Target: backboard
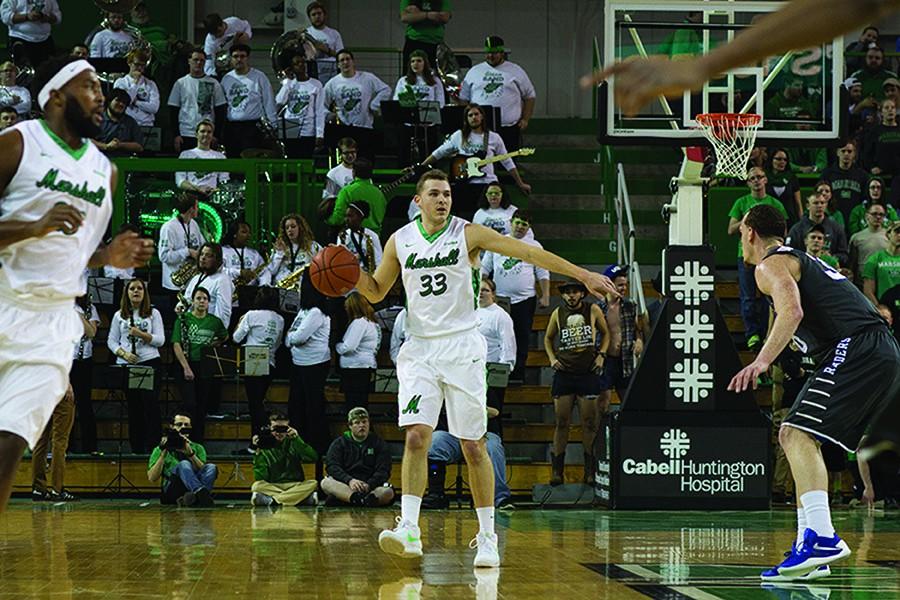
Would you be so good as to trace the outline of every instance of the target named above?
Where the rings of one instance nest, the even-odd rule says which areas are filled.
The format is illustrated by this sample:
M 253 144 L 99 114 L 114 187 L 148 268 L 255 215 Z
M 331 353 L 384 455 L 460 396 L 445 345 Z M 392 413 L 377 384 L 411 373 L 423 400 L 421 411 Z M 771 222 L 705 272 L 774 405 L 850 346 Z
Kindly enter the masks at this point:
M 640 144 L 707 145 L 694 118 L 700 113 L 747 112 L 763 115 L 756 139 L 764 145 L 830 145 L 841 138 L 847 97 L 842 87 L 844 62 L 842 42 L 840 38 L 826 44 L 770 57 L 758 64 L 741 67 L 707 83 L 702 90 L 673 99 L 659 99 L 644 108 L 640 114 L 626 118 L 612 101 L 616 83 L 614 77 L 600 88 L 599 138 L 602 143 L 633 145 Z M 677 61 L 705 53 L 728 41 L 763 16 L 779 9 L 784 3 L 712 0 L 703 2 L 655 0 L 609 0 L 605 5 L 602 62 L 604 66 L 633 56 L 666 55 Z

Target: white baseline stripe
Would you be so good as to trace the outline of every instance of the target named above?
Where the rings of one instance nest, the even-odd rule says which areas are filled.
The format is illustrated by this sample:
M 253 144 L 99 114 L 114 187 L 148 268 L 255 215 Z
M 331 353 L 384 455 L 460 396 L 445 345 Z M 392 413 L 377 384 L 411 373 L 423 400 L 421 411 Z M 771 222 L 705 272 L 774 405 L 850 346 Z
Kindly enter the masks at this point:
M 806 418 L 815 421 L 822 424 L 822 420 L 818 418 L 802 413 L 796 412 L 798 413 L 795 413 L 797 416 Z
M 820 404 L 805 400 L 801 400 L 801 404 L 808 404 L 823 410 L 827 410 L 827 407 Z
M 830 397 L 830 394 L 823 391 L 818 390 L 811 388 L 810 388 L 806 391 L 824 395 L 822 396 Z
M 819 381 L 833 385 L 834 385 L 834 381 L 818 377 L 817 376 L 814 380 Z
M 661 575 L 641 566 L 632 564 L 619 564 L 618 566 L 624 570 L 636 575 L 652 581 L 657 582 L 661 579 Z

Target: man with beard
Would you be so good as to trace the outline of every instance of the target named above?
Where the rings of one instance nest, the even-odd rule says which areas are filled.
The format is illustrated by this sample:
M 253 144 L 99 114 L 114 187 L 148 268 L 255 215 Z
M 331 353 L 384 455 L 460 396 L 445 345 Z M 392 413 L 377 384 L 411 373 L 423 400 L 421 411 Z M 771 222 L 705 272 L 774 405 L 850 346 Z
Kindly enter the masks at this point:
M 128 52 L 132 49 L 137 41 L 131 33 L 123 30 L 125 23 L 125 18 L 123 14 L 109 12 L 106 19 L 108 26 L 94 35 L 90 43 L 90 58 L 124 58 Z
M 212 242 L 207 242 L 200 247 L 198 258 L 199 271 L 190 279 L 185 287 L 185 298 L 192 298 L 196 289 L 201 287 L 207 290 L 209 298 L 208 312 L 221 320 L 226 329 L 230 326 L 232 308 L 233 284 L 231 279 L 227 272 L 222 269 L 223 261 L 223 252 L 220 244 Z
M 74 346 L 83 334 L 82 322 L 72 309 L 75 297 L 86 294 L 85 268 L 107 264 L 121 268 L 140 267 L 152 256 L 153 243 L 130 231 L 116 236 L 108 247 L 100 245 L 112 213 L 112 193 L 117 183 L 117 169 L 88 140 L 99 132 L 103 106 L 101 87 L 93 67 L 85 61 L 67 58 L 47 60 L 35 75 L 34 86 L 44 119 L 20 122 L 0 137 L 0 196 L 4 212 L 0 217 L 0 406 L 0 512 L 5 509 L 17 467 L 26 445 L 33 447 L 67 388 Z
M 131 102 L 131 97 L 125 89 L 114 89 L 110 94 L 109 104 L 105 112 L 99 135 L 94 139 L 94 143 L 109 157 L 126 156 L 143 151 L 143 131 L 134 119 L 125 113 Z
M 608 324 L 599 305 L 584 302 L 588 289 L 581 281 L 569 281 L 558 286 L 563 303 L 552 312 L 545 332 L 544 345 L 550 364 L 554 371 L 551 390 L 556 414 L 553 451 L 551 455 L 552 469 L 550 485 L 561 485 L 564 481 L 565 452 L 568 442 L 570 419 L 574 401 L 578 399 L 581 418 L 584 455 L 584 483 L 593 483 L 597 461 L 594 456 L 594 442 L 599 424 L 598 398 L 603 390 L 602 375 L 610 339 Z M 618 294 L 612 289 L 610 295 Z

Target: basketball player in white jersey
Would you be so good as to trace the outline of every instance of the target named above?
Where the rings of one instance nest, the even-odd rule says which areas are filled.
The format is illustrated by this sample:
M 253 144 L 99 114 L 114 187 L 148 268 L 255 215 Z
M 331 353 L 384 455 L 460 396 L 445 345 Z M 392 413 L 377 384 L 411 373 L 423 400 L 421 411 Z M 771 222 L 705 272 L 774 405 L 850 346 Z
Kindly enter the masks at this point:
M 399 388 L 399 425 L 406 429 L 402 473 L 401 517 L 396 529 L 383 531 L 378 541 L 383 551 L 405 557 L 422 556 L 418 517 L 427 478 L 427 453 L 441 408 L 445 400 L 449 432 L 459 438 L 469 470 L 472 493 L 478 519 L 476 567 L 498 567 L 500 562 L 494 530 L 493 472 L 484 441 L 487 422 L 486 391 L 486 342 L 478 331 L 476 318 L 479 252 L 485 250 L 520 259 L 583 282 L 595 296 L 616 290 L 608 278 L 574 265 L 556 255 L 451 215 L 451 190 L 446 174 L 434 169 L 424 174 L 418 182 L 415 199 L 422 216 L 394 233 L 385 246 L 383 260 L 372 276 L 362 271 L 356 288 L 373 303 L 382 300 L 400 275 L 407 296 L 406 340 L 397 357 Z
M 66 388 L 74 347 L 82 334 L 82 326 L 73 308 L 74 298 L 86 293 L 85 268 L 106 265 L 122 268 L 141 267 L 152 257 L 153 243 L 130 231 L 116 236 L 108 247 L 100 245 L 112 212 L 112 193 L 117 183 L 116 167 L 89 141 L 99 133 L 104 105 L 100 82 L 89 62 L 68 57 L 44 62 L 33 83 L 44 118 L 22 122 L 0 134 L 0 330 L 0 513 L 5 509 L 18 463 L 26 445 L 34 446 Z

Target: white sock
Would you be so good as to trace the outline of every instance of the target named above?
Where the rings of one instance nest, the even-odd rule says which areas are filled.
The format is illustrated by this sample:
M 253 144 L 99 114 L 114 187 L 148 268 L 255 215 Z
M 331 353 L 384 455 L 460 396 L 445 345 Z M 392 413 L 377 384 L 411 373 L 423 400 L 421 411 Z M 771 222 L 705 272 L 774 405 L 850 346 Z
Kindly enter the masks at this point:
M 494 516 L 495 510 L 493 506 L 488 507 L 475 508 L 479 523 L 479 532 L 486 535 L 494 535 Z
M 805 513 L 807 526 L 815 531 L 818 536 L 830 538 L 836 534 L 831 521 L 828 494 L 826 490 L 814 490 L 805 493 L 800 497 L 800 501 L 803 507 Z
M 409 522 L 414 525 L 418 526 L 419 515 L 421 506 L 422 498 L 417 496 L 403 494 L 405 495 L 401 495 L 401 519 Z
M 796 545 L 799 547 L 803 540 L 803 536 L 807 525 L 806 517 L 804 508 L 802 506 L 798 506 L 796 510 L 797 514 L 797 532 Z

